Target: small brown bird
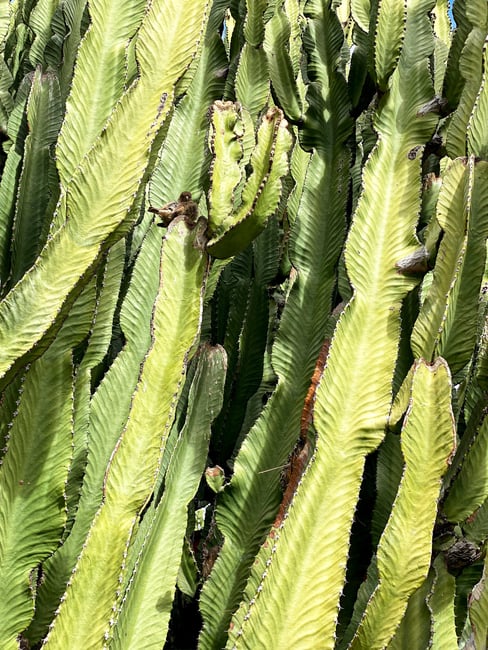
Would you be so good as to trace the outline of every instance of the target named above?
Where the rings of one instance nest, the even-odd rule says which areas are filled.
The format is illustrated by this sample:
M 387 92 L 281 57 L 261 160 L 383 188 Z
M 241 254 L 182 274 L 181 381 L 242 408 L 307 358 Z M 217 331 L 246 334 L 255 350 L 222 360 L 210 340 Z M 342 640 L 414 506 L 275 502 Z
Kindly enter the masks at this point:
M 177 217 L 183 215 L 191 222 L 196 222 L 198 214 L 198 206 L 192 199 L 191 192 L 182 192 L 178 200 L 170 202 L 159 208 L 155 208 L 151 206 L 148 208 L 149 212 L 153 213 L 159 216 L 162 221 L 156 225 L 162 227 L 167 227 L 171 221 Z
M 405 275 L 424 275 L 429 269 L 429 252 L 425 246 L 422 246 L 414 251 L 414 252 L 398 261 L 395 265 L 398 273 Z

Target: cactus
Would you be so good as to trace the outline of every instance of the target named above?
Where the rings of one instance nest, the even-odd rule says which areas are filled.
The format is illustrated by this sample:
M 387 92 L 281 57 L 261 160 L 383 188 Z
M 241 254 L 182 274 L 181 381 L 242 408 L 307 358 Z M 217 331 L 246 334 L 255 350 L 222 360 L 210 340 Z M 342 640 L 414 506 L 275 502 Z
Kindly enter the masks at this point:
M 232 0 L 0 1 L 0 440 L 0 648 L 287 648 L 306 649 L 485 648 L 488 642 L 487 540 L 488 536 L 488 305 L 488 114 L 487 89 L 488 15 L 486 0 L 456 0 L 451 18 L 447 0 Z

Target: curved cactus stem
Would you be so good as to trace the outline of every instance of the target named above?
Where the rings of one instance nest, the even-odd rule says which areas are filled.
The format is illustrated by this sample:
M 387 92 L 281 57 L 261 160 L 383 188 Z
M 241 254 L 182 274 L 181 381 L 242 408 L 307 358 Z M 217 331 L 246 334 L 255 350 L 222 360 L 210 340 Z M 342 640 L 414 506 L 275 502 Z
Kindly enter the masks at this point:
M 160 286 L 154 309 L 151 327 L 152 344 L 146 356 L 132 400 L 130 413 L 124 430 L 113 452 L 105 477 L 103 501 L 93 520 L 87 539 L 55 621 L 43 646 L 47 648 L 63 648 L 72 644 L 82 647 L 100 646 L 108 636 L 113 615 L 112 611 L 120 586 L 119 578 L 125 571 L 125 553 L 136 528 L 139 515 L 151 494 L 179 393 L 188 357 L 199 331 L 204 278 L 207 264 L 205 254 L 195 245 L 205 224 L 200 223 L 191 230 L 182 217 L 172 223 L 165 238 L 161 251 Z
M 428 365 L 422 360 L 416 364 L 412 385 L 411 400 L 401 435 L 402 450 L 405 461 L 405 468 L 391 514 L 378 544 L 377 563 L 379 582 L 369 601 L 356 634 L 350 646 L 351 650 L 379 650 L 387 645 L 403 616 L 410 596 L 423 583 L 429 571 L 432 549 L 432 537 L 442 478 L 454 450 L 455 440 L 452 414 L 450 406 L 451 386 L 448 366 L 441 358 L 432 365 Z
M 433 563 L 433 567 L 435 574 L 431 591 L 428 597 L 427 601 L 432 617 L 432 633 L 431 646 L 432 650 L 441 650 L 444 648 L 455 647 L 457 643 L 457 638 L 455 620 L 455 612 L 454 603 L 456 591 L 456 582 L 454 576 L 448 572 L 443 556 L 440 553 L 435 559 Z
M 473 443 L 463 462 L 461 469 L 450 487 L 448 496 L 443 506 L 443 512 L 449 521 L 457 522 L 464 521 L 478 509 L 488 498 L 488 417 L 485 417 Z
M 153 520 L 141 550 L 118 616 L 111 648 L 123 650 L 129 647 L 138 647 L 159 649 L 164 645 L 172 606 L 178 571 L 180 565 L 185 532 L 188 524 L 188 506 L 197 489 L 203 473 L 207 456 L 212 422 L 222 406 L 222 393 L 226 367 L 226 356 L 223 348 L 206 345 L 201 348 L 198 355 L 198 363 L 188 397 L 188 410 L 186 420 L 172 454 L 166 474 L 164 491 L 160 501 L 152 514 Z

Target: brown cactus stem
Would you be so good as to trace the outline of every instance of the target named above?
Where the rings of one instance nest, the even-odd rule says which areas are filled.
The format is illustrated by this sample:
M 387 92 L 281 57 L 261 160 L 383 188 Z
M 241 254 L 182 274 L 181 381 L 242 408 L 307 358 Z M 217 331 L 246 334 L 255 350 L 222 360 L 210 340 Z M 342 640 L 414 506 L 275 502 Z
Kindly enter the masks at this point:
M 305 399 L 301 417 L 300 432 L 300 439 L 304 444 L 307 439 L 308 431 L 312 423 L 313 417 L 313 409 L 315 398 L 316 390 L 322 376 L 326 363 L 330 345 L 330 340 L 328 337 L 324 342 L 320 351 L 312 377 L 311 384 L 309 388 Z
M 274 522 L 273 527 L 278 528 L 282 522 L 295 493 L 301 478 L 311 456 L 312 446 L 308 436 L 308 432 L 313 420 L 313 409 L 316 390 L 321 378 L 326 364 L 330 343 L 330 339 L 326 339 L 323 344 L 316 363 L 310 386 L 305 399 L 301 419 L 299 440 L 290 457 L 285 476 L 285 480 L 286 486 L 284 490 L 278 513 Z

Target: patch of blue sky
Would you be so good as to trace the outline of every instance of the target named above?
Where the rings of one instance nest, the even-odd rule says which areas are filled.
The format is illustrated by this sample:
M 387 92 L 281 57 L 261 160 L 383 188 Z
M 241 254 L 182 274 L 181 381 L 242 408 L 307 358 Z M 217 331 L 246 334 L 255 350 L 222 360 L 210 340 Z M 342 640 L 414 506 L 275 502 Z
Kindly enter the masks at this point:
M 448 13 L 452 26 L 455 27 L 456 25 L 453 14 L 453 8 L 454 0 L 449 0 L 449 4 Z

